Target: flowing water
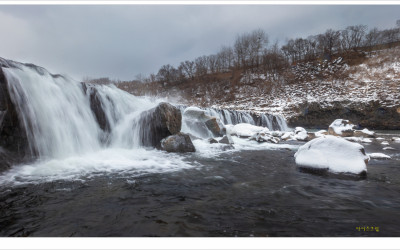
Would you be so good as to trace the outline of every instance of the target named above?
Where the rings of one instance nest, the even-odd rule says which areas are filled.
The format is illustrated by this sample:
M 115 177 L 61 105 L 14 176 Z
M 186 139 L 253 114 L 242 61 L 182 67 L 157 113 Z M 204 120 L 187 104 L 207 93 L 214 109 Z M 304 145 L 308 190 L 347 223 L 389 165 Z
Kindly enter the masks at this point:
M 36 157 L 35 161 L 17 165 L 0 175 L 0 236 L 261 236 L 400 236 L 400 143 L 389 142 L 395 150 L 385 152 L 379 140 L 365 145 L 367 153 L 383 152 L 392 156 L 391 160 L 371 160 L 368 166 L 368 175 L 364 178 L 354 176 L 304 172 L 295 166 L 293 154 L 302 143 L 270 144 L 234 138 L 234 148 L 229 149 L 200 140 L 194 140 L 197 152 L 182 154 L 165 152 L 142 146 L 139 133 L 140 124 L 138 120 L 141 113 L 156 106 L 159 101 L 132 96 L 112 86 L 85 86 L 66 77 L 52 75 L 42 68 L 19 64 L 14 67 L 3 68 L 13 101 L 17 106 L 21 121 L 26 129 L 30 153 Z M 279 116 L 262 115 L 258 118 L 245 113 L 224 110 L 206 109 L 207 114 L 219 117 L 222 122 L 234 124 L 244 122 L 287 130 L 285 121 Z M 107 125 L 101 126 L 91 107 L 91 99 L 94 91 Z M 369 226 L 375 230 L 360 231 L 355 228 Z M 393 135 L 381 135 L 389 138 Z

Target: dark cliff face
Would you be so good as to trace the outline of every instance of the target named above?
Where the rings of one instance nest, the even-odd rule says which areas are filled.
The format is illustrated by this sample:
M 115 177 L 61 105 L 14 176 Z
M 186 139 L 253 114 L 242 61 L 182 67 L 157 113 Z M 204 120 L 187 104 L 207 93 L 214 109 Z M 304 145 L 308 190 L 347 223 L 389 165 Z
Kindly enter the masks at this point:
M 386 107 L 377 101 L 371 101 L 367 103 L 359 103 L 347 101 L 345 102 L 333 102 L 328 106 L 324 106 L 318 103 L 307 103 L 299 105 L 297 108 L 298 115 L 291 117 L 288 121 L 288 125 L 293 127 L 298 126 L 309 128 L 326 129 L 337 118 L 346 119 L 351 121 L 360 128 L 379 129 L 391 129 L 395 130 L 400 129 L 400 106 Z
M 18 114 L 10 96 L 8 86 L 7 80 L 5 76 L 2 68 L 0 68 L 0 148 L 1 146 L 0 155 L 0 171 L 4 170 L 10 167 L 11 164 L 22 159 L 27 156 L 30 156 L 31 154 L 29 150 L 27 139 L 26 132 L 19 120 Z

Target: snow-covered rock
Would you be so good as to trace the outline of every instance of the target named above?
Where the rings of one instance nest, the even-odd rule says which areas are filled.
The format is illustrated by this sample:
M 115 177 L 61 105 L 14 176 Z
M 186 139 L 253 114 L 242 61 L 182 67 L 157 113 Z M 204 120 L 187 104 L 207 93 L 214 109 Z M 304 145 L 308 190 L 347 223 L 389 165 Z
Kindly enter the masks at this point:
M 348 120 L 341 119 L 337 119 L 329 126 L 328 130 L 328 134 L 331 135 L 347 137 L 348 136 L 353 136 L 354 134 L 355 129 L 355 125 L 353 124 Z
M 346 173 L 361 174 L 367 171 L 366 163 L 367 165 L 369 157 L 365 153 L 364 147 L 359 144 L 350 142 L 342 138 L 338 138 L 333 136 L 327 136 L 312 140 L 299 148 L 295 155 L 296 164 L 303 167 L 321 169 L 326 169 L 329 171 L 337 173 Z
M 306 141 L 308 137 L 307 131 L 304 128 L 300 127 L 296 127 L 294 133 L 295 131 L 294 139 L 301 141 Z
M 381 153 L 372 153 L 367 155 L 369 156 L 369 157 L 373 159 L 391 159 L 391 157 L 385 154 Z
M 400 142 L 400 137 L 393 137 L 391 140 L 395 142 Z
M 380 143 L 383 145 L 389 145 L 389 143 L 390 142 L 384 141 Z
M 384 147 L 383 150 L 397 150 L 395 148 L 391 147 Z
M 345 139 L 352 142 L 363 143 L 371 143 L 372 141 L 372 140 L 368 138 L 358 137 L 344 137 L 344 139 Z
M 250 140 L 254 140 L 258 142 L 268 142 L 275 143 L 275 144 L 279 143 L 280 139 L 277 137 L 272 136 L 274 135 L 263 133 L 257 133 L 250 137 Z
M 293 138 L 295 134 L 293 133 L 295 132 L 288 132 L 284 133 L 281 137 L 281 139 L 286 141 L 287 140 L 294 140 Z
M 365 128 L 362 130 L 355 130 L 354 132 L 354 136 L 358 137 L 375 138 L 375 132 L 369 130 Z
M 233 126 L 226 126 L 227 132 L 229 134 L 233 136 L 244 137 L 252 137 L 254 134 L 259 133 L 268 133 L 269 131 L 269 129 L 264 127 L 261 127 L 245 123 L 240 123 Z

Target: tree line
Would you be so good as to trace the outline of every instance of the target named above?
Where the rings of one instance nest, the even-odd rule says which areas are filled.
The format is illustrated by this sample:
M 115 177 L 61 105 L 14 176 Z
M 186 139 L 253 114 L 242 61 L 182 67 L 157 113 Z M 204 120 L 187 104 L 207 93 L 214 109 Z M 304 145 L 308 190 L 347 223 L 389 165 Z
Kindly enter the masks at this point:
M 349 26 L 342 30 L 338 30 L 328 29 L 323 33 L 303 38 L 290 39 L 281 46 L 278 42 L 270 43 L 268 35 L 263 30 L 259 29 L 246 33 L 237 36 L 232 46 L 222 46 L 218 53 L 205 56 L 198 57 L 193 60 L 187 60 L 182 62 L 176 67 L 170 64 L 163 65 L 156 74 L 151 74 L 147 77 L 139 76 L 137 82 L 145 83 L 178 84 L 193 80 L 200 80 L 206 75 L 232 72 L 236 70 L 240 70 L 263 73 L 269 77 L 273 77 L 280 73 L 298 61 L 331 60 L 334 55 L 339 56 L 345 56 L 350 53 L 359 51 L 379 45 L 394 43 L 400 41 L 400 21 L 398 19 L 394 28 L 380 30 L 377 28 L 368 29 L 367 25 L 361 25 Z

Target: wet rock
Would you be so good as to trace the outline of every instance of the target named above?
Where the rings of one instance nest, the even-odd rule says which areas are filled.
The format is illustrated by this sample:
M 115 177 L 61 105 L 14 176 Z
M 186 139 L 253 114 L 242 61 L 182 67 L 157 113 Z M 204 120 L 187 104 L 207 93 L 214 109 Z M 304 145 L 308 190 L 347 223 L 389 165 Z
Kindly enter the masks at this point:
M 184 119 L 184 123 L 193 130 L 195 130 L 199 136 L 204 137 L 202 138 L 207 138 L 211 136 L 216 137 L 220 137 L 226 134 L 226 130 L 219 118 L 210 116 L 205 113 L 205 111 L 198 108 L 191 107 L 186 109 L 183 115 Z
M 161 141 L 161 149 L 166 151 L 169 152 L 178 152 L 182 153 L 187 152 L 195 152 L 195 148 L 188 134 L 182 133 L 180 132 L 176 134 L 169 136 Z
M 180 110 L 174 106 L 168 103 L 162 102 L 157 107 L 143 113 L 142 114 L 140 120 L 139 119 L 141 141 L 144 146 L 149 146 L 153 147 L 160 148 L 161 144 L 161 140 L 171 135 L 177 134 L 181 129 L 181 124 L 182 116 Z
M 217 140 L 213 138 L 209 138 L 208 141 L 211 145 L 212 144 L 218 143 L 218 141 Z
M 103 108 L 100 97 L 96 88 L 89 87 L 88 89 L 90 98 L 90 107 L 101 129 L 108 132 L 110 131 L 110 124 L 103 109 Z
M 234 144 L 234 143 L 231 137 L 227 135 L 225 135 L 220 141 L 219 139 L 219 143 L 224 144 L 230 144 L 228 145 Z
M 26 156 L 30 156 L 35 153 L 30 151 L 26 135 L 25 129 L 23 125 L 19 120 L 17 109 L 13 102 L 9 92 L 7 80 L 4 74 L 2 67 L 11 67 L 11 64 L 6 64 L 4 58 L 0 60 L 0 105 L 0 147 L 5 151 L 9 152 L 9 155 L 15 156 L 16 161 Z M 3 167 L 0 167 L 0 171 L 10 167 L 8 162 L 12 159 L 8 158 L 6 163 L 4 157 L 0 157 L 0 164 Z
M 205 124 L 207 127 L 212 133 L 214 137 L 218 137 L 222 136 L 226 134 L 226 130 L 223 125 L 220 121 L 220 120 L 215 117 L 212 117 L 206 121 L 205 120 Z

